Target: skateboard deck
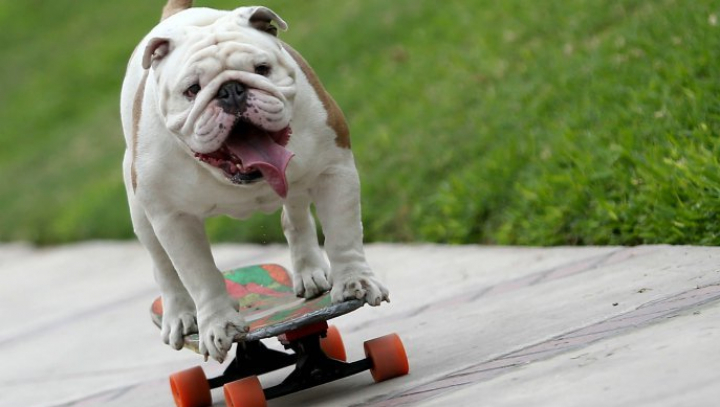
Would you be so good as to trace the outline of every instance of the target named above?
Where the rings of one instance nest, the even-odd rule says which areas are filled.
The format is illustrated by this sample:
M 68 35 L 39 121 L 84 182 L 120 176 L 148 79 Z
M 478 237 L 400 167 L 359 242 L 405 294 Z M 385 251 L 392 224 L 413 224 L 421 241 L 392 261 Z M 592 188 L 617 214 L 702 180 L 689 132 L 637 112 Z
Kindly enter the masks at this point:
M 212 405 L 211 389 L 223 387 L 227 407 L 265 407 L 266 401 L 337 380 L 366 371 L 370 372 L 374 381 L 379 382 L 409 374 L 408 360 L 402 342 L 396 333 L 363 342 L 366 358 L 348 363 L 342 338 L 336 327 L 328 325 L 327 320 L 350 312 L 365 305 L 363 300 L 352 300 L 333 305 L 328 292 L 309 300 L 295 297 L 291 276 L 283 267 L 271 263 L 234 269 L 223 273 L 228 293 L 238 303 L 240 311 L 250 326 L 246 336 L 237 338 L 236 354 L 221 376 L 208 378 L 200 366 L 174 373 L 170 377 L 171 390 L 177 407 L 207 407 Z M 257 376 L 291 366 L 295 366 L 282 383 L 269 387 L 263 387 Z M 151 317 L 156 326 L 161 327 L 163 310 L 161 298 L 156 298 L 151 307 Z M 199 338 L 197 334 L 185 336 L 185 347 L 199 353 Z M 269 348 L 260 340 L 276 336 L 287 351 Z
M 277 264 L 263 264 L 238 268 L 223 272 L 228 293 L 239 305 L 240 311 L 249 325 L 249 332 L 244 338 L 236 338 L 236 341 L 252 341 L 277 336 L 289 331 L 295 330 L 307 325 L 323 321 L 354 311 L 364 305 L 363 300 L 352 300 L 337 304 L 332 304 L 329 292 L 308 300 L 296 297 L 293 288 L 292 278 L 286 269 Z M 152 320 L 156 326 L 161 327 L 163 310 L 162 299 L 158 297 L 152 304 L 151 309 Z M 185 347 L 199 353 L 199 335 L 193 334 L 185 337 Z

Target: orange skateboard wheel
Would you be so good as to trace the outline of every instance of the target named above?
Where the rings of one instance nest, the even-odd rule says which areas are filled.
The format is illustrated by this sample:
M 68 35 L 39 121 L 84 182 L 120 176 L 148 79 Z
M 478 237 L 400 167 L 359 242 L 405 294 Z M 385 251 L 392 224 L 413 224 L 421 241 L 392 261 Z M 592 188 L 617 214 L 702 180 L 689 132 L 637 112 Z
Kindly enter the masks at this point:
M 342 337 L 336 326 L 329 326 L 325 337 L 320 339 L 320 345 L 325 355 L 333 359 L 343 361 L 347 361 L 347 357 L 345 348 Z
M 392 334 L 370 340 L 364 343 L 365 356 L 373 363 L 370 371 L 375 382 L 380 382 L 408 374 L 409 372 L 409 365 L 406 353 L 402 342 L 397 334 Z
M 169 377 L 172 393 L 177 407 L 206 407 L 211 406 L 212 400 L 210 386 L 202 368 L 198 366 L 193 368 L 177 372 L 173 374 Z
M 257 376 L 251 376 L 246 378 L 229 383 L 224 386 L 224 392 L 227 407 L 266 407 L 267 403 L 265 397 L 262 386 Z

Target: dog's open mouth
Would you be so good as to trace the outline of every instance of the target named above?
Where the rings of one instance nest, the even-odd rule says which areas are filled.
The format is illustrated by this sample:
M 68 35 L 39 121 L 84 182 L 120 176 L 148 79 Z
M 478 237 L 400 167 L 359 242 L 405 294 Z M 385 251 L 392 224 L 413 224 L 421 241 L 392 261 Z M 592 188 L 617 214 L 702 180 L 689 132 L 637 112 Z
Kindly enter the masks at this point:
M 287 194 L 288 186 L 285 172 L 288 164 L 293 154 L 285 148 L 289 141 L 291 133 L 290 126 L 274 133 L 264 130 L 242 119 L 238 119 L 221 147 L 212 153 L 196 153 L 195 157 L 202 161 L 223 171 L 226 177 L 236 184 L 248 184 L 262 180 L 266 180 L 278 195 L 285 198 Z

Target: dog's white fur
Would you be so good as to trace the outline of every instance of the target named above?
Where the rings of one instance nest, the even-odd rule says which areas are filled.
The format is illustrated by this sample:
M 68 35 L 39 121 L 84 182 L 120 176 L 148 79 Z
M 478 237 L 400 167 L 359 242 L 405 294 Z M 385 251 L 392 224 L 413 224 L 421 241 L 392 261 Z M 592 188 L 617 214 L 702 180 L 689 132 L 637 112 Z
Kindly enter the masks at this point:
M 225 358 L 234 338 L 246 333 L 247 325 L 227 295 L 224 281 L 214 262 L 204 228 L 204 218 L 223 214 L 244 219 L 256 211 L 273 212 L 282 206 L 282 224 L 291 252 L 295 291 L 298 296 L 312 297 L 330 289 L 334 303 L 361 297 L 373 306 L 388 300 L 388 291 L 375 277 L 366 261 L 362 244 L 359 181 L 351 150 L 336 143 L 337 134 L 328 123 L 328 111 L 306 74 L 281 41 L 249 24 L 249 18 L 259 11 L 269 15 L 280 28 L 286 28 L 285 22 L 267 8 L 243 7 L 231 12 L 197 7 L 184 10 L 162 21 L 140 43 L 129 63 L 121 94 L 121 113 L 127 148 L 123 164 L 124 176 L 135 233 L 151 255 L 164 306 L 162 339 L 176 350 L 182 348 L 184 335 L 199 330 L 201 353 L 220 361 Z M 218 109 L 214 101 L 216 89 L 228 79 L 238 80 L 274 107 L 270 109 L 278 126 L 291 124 L 292 133 L 287 149 L 295 154 L 287 168 L 288 195 L 284 200 L 264 181 L 247 185 L 234 185 L 219 169 L 199 161 L 193 154 L 213 151 L 227 134 L 208 135 L 207 129 L 228 120 Z M 310 209 L 311 204 L 315 205 L 325 236 L 328 265 L 316 237 L 316 227 Z M 183 92 L 198 75 L 203 87 L 194 100 L 190 102 Z M 272 65 L 272 74 L 265 78 L 254 73 L 253 64 L 261 60 Z M 261 112 L 253 121 L 262 122 L 269 113 Z

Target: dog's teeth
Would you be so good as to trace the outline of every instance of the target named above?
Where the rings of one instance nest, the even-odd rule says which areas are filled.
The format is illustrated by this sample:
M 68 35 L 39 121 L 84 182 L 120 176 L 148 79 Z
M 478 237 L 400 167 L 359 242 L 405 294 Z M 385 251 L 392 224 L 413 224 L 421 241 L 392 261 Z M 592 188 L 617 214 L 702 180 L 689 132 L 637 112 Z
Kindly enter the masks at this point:
M 241 164 L 236 164 L 236 168 L 239 170 L 242 170 L 243 168 Z

